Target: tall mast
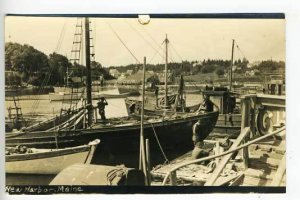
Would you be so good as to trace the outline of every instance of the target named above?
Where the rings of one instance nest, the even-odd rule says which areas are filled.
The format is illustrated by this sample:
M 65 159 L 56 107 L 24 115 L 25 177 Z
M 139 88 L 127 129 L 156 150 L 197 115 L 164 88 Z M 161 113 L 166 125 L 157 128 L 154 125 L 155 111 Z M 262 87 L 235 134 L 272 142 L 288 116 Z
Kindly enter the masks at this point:
M 229 77 L 230 87 L 229 89 L 231 92 L 232 88 L 232 74 L 233 70 L 232 72 L 233 65 L 233 61 L 234 51 L 234 45 L 235 41 L 233 38 L 232 45 L 232 50 L 231 59 L 231 63 Z
M 168 45 L 169 41 L 167 37 L 167 33 L 166 35 L 165 44 L 166 51 L 165 54 L 166 52 L 165 61 L 165 109 L 168 108 L 169 105 L 167 104 L 169 103 L 168 100 L 168 95 L 167 97 L 168 93 L 167 83 L 168 81 Z
M 146 154 L 145 149 L 144 129 L 144 112 L 145 94 L 145 75 L 146 61 L 146 57 L 144 57 L 143 69 L 142 92 L 142 101 L 141 116 L 141 120 L 140 137 L 140 171 L 141 169 L 144 173 L 145 177 L 145 184 L 148 185 L 149 185 L 149 182 L 147 168 Z
M 92 122 L 93 112 L 92 104 L 91 85 L 91 75 L 90 56 L 90 34 L 89 23 L 89 19 L 87 16 L 85 19 L 85 46 L 86 56 L 85 54 L 86 60 L 86 89 L 87 99 L 88 121 L 88 126 L 91 126 Z

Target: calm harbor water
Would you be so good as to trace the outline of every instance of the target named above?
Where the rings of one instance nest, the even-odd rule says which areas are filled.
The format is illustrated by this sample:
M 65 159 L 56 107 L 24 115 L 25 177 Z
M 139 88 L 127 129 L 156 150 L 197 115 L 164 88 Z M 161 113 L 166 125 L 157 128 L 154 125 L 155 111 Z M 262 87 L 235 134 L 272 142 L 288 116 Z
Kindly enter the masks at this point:
M 60 114 L 62 108 L 69 108 L 70 104 L 59 101 L 51 101 L 47 98 L 48 94 L 40 95 L 40 100 L 20 100 L 19 105 L 22 109 L 23 116 L 34 115 L 40 119 L 47 119 L 59 114 Z M 9 185 L 46 185 L 50 183 L 54 176 L 52 175 L 19 175 L 7 174 L 6 179 L 6 184 Z M 124 98 L 117 98 L 115 99 L 107 99 L 108 105 L 106 108 L 106 114 L 107 118 L 119 117 L 128 116 Z M 194 105 L 200 103 L 202 99 L 200 94 L 187 94 L 187 105 Z M 124 159 L 130 159 L 134 162 L 138 162 L 138 157 L 134 158 L 131 156 L 124 155 Z M 158 163 L 163 162 L 161 155 L 158 155 L 156 160 L 153 160 L 153 163 Z M 13 101 L 6 101 L 6 107 L 8 108 L 9 106 L 13 107 Z M 96 106 L 97 102 L 98 101 L 94 100 L 92 105 Z M 180 154 L 180 152 L 174 152 L 174 155 Z M 6 109 L 6 117 L 8 113 Z
M 48 98 L 48 93 L 43 95 L 34 95 L 37 96 L 35 99 L 42 99 L 40 100 L 19 100 L 19 106 L 21 107 L 23 115 L 38 115 L 40 118 L 47 119 L 60 114 L 62 108 L 67 110 L 70 106 L 70 103 L 66 102 L 58 101 L 50 101 Z M 108 105 L 105 109 L 107 118 L 128 116 L 127 111 L 125 103 L 125 98 L 113 98 L 111 99 L 107 99 Z M 197 94 L 187 94 L 187 106 L 198 104 L 202 101 L 202 96 Z M 14 101 L 5 101 L 6 108 L 12 107 L 14 107 Z M 97 104 L 97 100 L 93 100 L 93 105 L 96 106 Z M 5 111 L 5 116 L 9 115 L 7 108 Z M 83 105 L 80 102 L 78 105 L 79 106 Z

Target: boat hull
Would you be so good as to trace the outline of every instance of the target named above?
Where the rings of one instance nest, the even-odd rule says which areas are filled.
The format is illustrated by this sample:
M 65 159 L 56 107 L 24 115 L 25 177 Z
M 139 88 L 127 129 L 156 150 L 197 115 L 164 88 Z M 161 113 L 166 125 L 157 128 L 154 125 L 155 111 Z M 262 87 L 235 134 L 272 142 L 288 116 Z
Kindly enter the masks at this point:
M 138 121 L 135 123 L 116 126 L 94 127 L 91 129 L 86 129 L 69 131 L 53 132 L 32 132 L 13 138 L 6 138 L 6 146 L 14 146 L 21 144 L 31 147 L 40 147 L 49 148 L 53 147 L 57 144 L 59 148 L 63 147 L 74 146 L 82 144 L 97 138 L 101 139 L 101 145 L 97 149 L 92 164 L 125 164 L 128 166 L 136 167 L 139 150 L 140 138 L 140 124 Z M 144 130 L 145 139 L 150 139 L 151 157 L 159 157 L 152 160 L 159 160 L 163 158 L 158 142 L 159 141 L 161 146 L 165 153 L 172 152 L 181 151 L 185 148 L 189 149 L 193 148 L 192 137 L 192 125 L 201 119 L 202 120 L 201 129 L 202 132 L 211 132 L 218 118 L 218 112 L 210 112 L 212 113 L 200 114 L 195 114 L 177 119 L 167 119 L 151 122 L 151 120 L 145 121 Z M 134 157 L 134 165 L 130 159 Z M 127 155 L 129 159 L 124 159 Z
M 81 93 L 85 91 L 86 88 L 84 87 L 75 88 L 67 87 L 54 87 L 54 93 L 59 93 L 63 92 L 66 93 L 71 93 L 76 91 L 77 93 Z M 99 91 L 101 87 L 99 86 L 92 86 L 92 92 L 97 92 Z
M 15 174 L 58 174 L 62 170 L 67 167 L 74 164 L 79 163 L 89 164 L 95 149 L 93 149 L 99 142 L 92 145 L 85 145 L 73 148 L 58 149 L 50 150 L 41 150 L 45 152 L 34 153 L 20 154 L 7 155 L 5 165 L 6 173 Z

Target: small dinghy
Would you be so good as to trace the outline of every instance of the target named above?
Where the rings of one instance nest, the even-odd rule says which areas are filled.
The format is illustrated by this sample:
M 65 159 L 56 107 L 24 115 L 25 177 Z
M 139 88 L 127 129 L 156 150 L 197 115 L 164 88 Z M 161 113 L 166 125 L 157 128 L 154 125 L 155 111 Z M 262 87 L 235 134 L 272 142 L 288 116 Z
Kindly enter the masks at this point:
M 21 145 L 16 147 L 10 147 L 6 148 L 6 160 L 5 165 L 6 169 L 6 173 L 23 174 L 58 174 L 62 170 L 67 167 L 71 165 L 79 163 L 82 164 L 90 164 L 91 161 L 96 148 L 100 141 L 101 140 L 97 139 L 88 144 L 70 148 L 58 149 L 45 149 L 27 148 Z

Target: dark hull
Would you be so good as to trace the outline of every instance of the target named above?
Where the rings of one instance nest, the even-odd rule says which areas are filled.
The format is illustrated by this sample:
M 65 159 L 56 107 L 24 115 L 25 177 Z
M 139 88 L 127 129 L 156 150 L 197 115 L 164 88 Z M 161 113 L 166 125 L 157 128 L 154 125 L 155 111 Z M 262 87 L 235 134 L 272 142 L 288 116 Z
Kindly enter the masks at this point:
M 140 123 L 134 123 L 136 124 L 109 127 L 109 126 L 89 129 L 55 132 L 34 132 L 26 133 L 13 137 L 6 138 L 6 146 L 15 146 L 21 144 L 29 147 L 44 148 L 55 148 L 57 144 L 59 148 L 81 145 L 89 142 L 95 139 L 100 139 L 101 143 L 96 150 L 92 163 L 97 164 L 119 164 L 123 163 L 127 166 L 137 167 L 138 162 L 140 127 Z M 153 130 L 154 129 L 163 149 L 167 155 L 171 155 L 167 152 L 180 152 L 186 149 L 193 149 L 192 136 L 192 127 L 194 123 L 200 119 L 202 119 L 201 130 L 203 132 L 212 132 L 218 118 L 218 112 L 212 112 L 210 113 L 189 116 L 185 118 L 173 119 L 150 123 L 146 122 L 144 126 L 145 139 L 149 139 L 150 143 L 151 155 L 152 160 L 158 161 L 163 158 Z

